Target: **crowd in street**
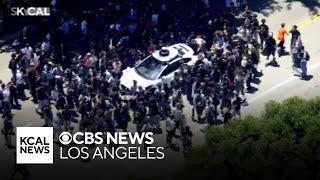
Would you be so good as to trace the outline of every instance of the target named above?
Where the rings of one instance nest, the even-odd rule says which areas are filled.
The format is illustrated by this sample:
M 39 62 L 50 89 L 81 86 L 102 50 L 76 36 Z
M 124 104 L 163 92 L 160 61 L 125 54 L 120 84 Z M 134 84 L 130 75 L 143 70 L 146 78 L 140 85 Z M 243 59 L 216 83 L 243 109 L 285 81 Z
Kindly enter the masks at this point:
M 246 93 L 252 93 L 256 90 L 251 84 L 263 74 L 258 69 L 261 54 L 267 56 L 266 66 L 274 64 L 277 56 L 284 55 L 284 42 L 286 34 L 291 33 L 291 53 L 293 60 L 293 70 L 304 78 L 307 74 L 306 64 L 309 58 L 301 42 L 301 35 L 295 25 L 288 33 L 283 23 L 280 27 L 277 39 L 281 43 L 277 43 L 265 20 L 259 21 L 256 14 L 249 11 L 245 4 L 235 7 L 231 4 L 227 11 L 211 13 L 206 4 L 201 1 L 197 3 L 189 17 L 182 17 L 175 13 L 174 8 L 169 2 L 161 1 L 154 3 L 150 1 L 110 1 L 106 9 L 111 11 L 103 16 L 104 22 L 91 20 L 84 14 L 75 17 L 65 14 L 60 17 L 59 26 L 56 30 L 47 32 L 43 39 L 31 39 L 30 28 L 25 28 L 21 48 L 12 54 L 9 65 L 12 75 L 11 82 L 1 82 L 0 92 L 1 110 L 4 121 L 3 131 L 8 147 L 12 146 L 8 139 L 9 135 L 14 133 L 12 123 L 14 118 L 11 112 L 12 108 L 21 108 L 20 101 L 32 100 L 36 106 L 36 111 L 44 122 L 44 126 L 52 126 L 56 137 L 63 131 L 74 131 L 74 125 L 79 123 L 79 131 L 105 132 L 128 131 L 128 125 L 133 122 L 136 132 L 143 132 L 166 133 L 168 146 L 175 146 L 172 139 L 177 138 L 183 142 L 183 153 L 187 154 L 193 135 L 188 124 L 189 120 L 210 125 L 226 124 L 233 118 L 241 118 L 241 107 L 246 104 Z M 177 43 L 190 43 L 196 38 L 203 38 L 206 42 L 206 47 L 198 55 L 197 63 L 193 66 L 181 65 L 170 84 L 159 84 L 154 91 L 147 91 L 143 88 L 134 86 L 128 90 L 121 89 L 119 80 L 125 68 L 135 66 L 142 59 L 164 46 L 168 46 Z M 79 34 L 82 39 L 76 43 L 76 49 L 71 49 L 75 52 L 72 57 L 64 50 L 64 46 L 71 41 L 74 34 Z M 192 117 L 186 116 L 184 106 L 192 105 Z M 74 27 L 75 18 L 80 22 Z M 165 127 L 161 126 L 161 121 L 165 121 Z M 59 11 L 58 6 L 53 9 Z

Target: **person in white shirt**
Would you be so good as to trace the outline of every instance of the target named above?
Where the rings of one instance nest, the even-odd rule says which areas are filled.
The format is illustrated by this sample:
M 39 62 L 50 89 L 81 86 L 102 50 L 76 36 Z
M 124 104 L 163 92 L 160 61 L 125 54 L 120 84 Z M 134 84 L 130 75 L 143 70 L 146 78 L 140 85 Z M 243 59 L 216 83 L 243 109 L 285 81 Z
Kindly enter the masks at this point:
M 40 64 L 40 53 L 42 52 L 37 52 L 35 53 L 34 53 L 32 61 L 33 62 L 35 66 L 39 66 Z
M 4 102 L 8 102 L 9 104 L 10 100 L 10 91 L 8 86 L 6 86 L 3 90 L 2 92 L 3 98 L 2 102 L 3 101 Z
M 212 62 L 210 61 L 206 58 L 205 59 L 205 54 L 202 52 L 200 52 L 198 56 L 198 60 L 201 60 L 204 64 L 206 67 L 212 67 Z
M 1 103 L 3 111 L 3 115 L 2 117 L 4 118 L 10 116 L 11 116 L 11 112 L 10 97 L 10 91 L 9 86 L 4 86 L 6 85 L 2 84 L 2 103 Z
M 24 92 L 24 88 L 25 80 L 24 80 L 22 72 L 19 71 L 21 70 L 17 70 L 16 77 L 16 81 L 18 94 L 18 98 L 23 99 L 27 98 L 26 97 Z

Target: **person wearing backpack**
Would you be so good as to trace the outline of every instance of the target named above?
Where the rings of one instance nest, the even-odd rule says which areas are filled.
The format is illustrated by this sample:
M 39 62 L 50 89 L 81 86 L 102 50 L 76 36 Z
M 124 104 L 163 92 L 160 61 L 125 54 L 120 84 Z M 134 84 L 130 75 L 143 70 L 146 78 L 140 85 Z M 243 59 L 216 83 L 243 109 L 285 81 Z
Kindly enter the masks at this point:
M 300 68 L 300 60 L 299 56 L 301 51 L 301 47 L 302 45 L 301 41 L 296 41 L 294 45 L 291 48 L 292 65 L 292 72 L 295 74 L 300 74 L 300 70 L 297 68 Z
M 307 75 L 307 61 L 309 61 L 310 57 L 307 51 L 306 52 L 304 46 L 301 47 L 301 52 L 299 58 L 300 56 L 300 63 L 301 75 L 301 79 L 306 79 Z

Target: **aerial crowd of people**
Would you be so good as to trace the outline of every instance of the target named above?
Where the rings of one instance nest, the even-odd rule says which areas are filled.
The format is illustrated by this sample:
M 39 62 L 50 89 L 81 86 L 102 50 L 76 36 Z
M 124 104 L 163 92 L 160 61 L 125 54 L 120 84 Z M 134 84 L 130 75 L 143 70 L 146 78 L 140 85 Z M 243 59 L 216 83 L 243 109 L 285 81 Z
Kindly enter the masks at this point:
M 284 42 L 287 35 L 291 33 L 291 45 L 290 49 L 293 62 L 292 68 L 302 79 L 307 76 L 306 64 L 310 57 L 304 49 L 301 40 L 301 35 L 296 26 L 287 32 L 285 24 L 281 24 L 276 41 L 265 20 L 259 21 L 256 14 L 250 11 L 245 4 L 233 6 L 222 12 L 210 12 L 209 8 L 200 0 L 188 17 L 179 14 L 172 3 L 164 1 L 153 3 L 149 1 L 109 1 L 106 13 L 92 14 L 85 12 L 75 15 L 59 12 L 59 7 L 53 7 L 54 13 L 60 13 L 58 20 L 58 27 L 46 32 L 44 37 L 32 36 L 32 28 L 28 27 L 24 28 L 23 37 L 19 42 L 19 47 L 12 55 L 8 66 L 12 74 L 11 82 L 1 82 L 0 92 L 1 110 L 4 126 L 2 132 L 5 136 L 7 146 L 11 148 L 10 135 L 14 134 L 12 123 L 14 119 L 12 112 L 13 108 L 21 109 L 20 101 L 32 100 L 40 117 L 44 122 L 44 126 L 53 127 L 56 138 L 63 131 L 81 131 L 104 132 L 129 131 L 162 133 L 166 132 L 168 146 L 175 146 L 172 138 L 177 138 L 183 141 L 183 153 L 186 154 L 191 145 L 193 135 L 189 126 L 190 120 L 200 123 L 211 125 L 227 124 L 232 118 L 241 118 L 241 106 L 246 105 L 246 93 L 252 93 L 256 90 L 251 84 L 263 74 L 258 69 L 261 54 L 267 56 L 266 66 L 273 65 L 278 57 L 285 54 Z M 197 55 L 198 59 L 194 67 L 181 64 L 170 84 L 160 84 L 151 91 L 135 86 L 128 90 L 122 89 L 119 80 L 124 69 L 128 67 L 133 67 L 145 57 L 164 46 L 168 46 L 177 43 L 191 43 L 194 39 L 200 37 L 206 41 L 206 47 Z M 192 106 L 191 116 L 186 113 L 185 106 Z M 133 123 L 133 128 L 128 128 Z

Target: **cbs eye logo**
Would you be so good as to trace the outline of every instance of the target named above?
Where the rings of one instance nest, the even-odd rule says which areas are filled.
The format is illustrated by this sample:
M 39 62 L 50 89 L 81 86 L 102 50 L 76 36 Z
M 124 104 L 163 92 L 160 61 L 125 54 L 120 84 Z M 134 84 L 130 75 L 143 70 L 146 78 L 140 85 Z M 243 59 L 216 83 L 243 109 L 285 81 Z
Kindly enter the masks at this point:
M 72 140 L 72 135 L 68 132 L 62 132 L 59 136 L 59 140 L 61 144 L 66 145 L 70 144 Z

